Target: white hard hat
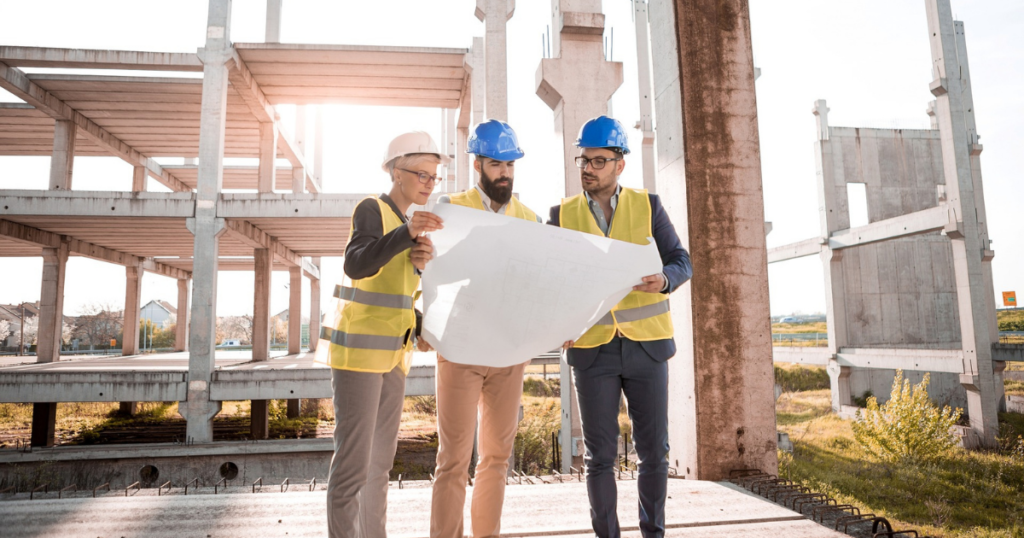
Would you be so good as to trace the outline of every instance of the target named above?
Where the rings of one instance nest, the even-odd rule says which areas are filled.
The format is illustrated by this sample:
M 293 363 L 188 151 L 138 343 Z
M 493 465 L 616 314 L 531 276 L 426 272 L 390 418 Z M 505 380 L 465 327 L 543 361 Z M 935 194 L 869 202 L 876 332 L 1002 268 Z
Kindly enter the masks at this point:
M 381 168 L 386 172 L 388 171 L 388 163 L 395 159 L 406 155 L 417 154 L 436 154 L 440 159 L 442 164 L 448 165 L 451 159 L 439 150 L 436 144 L 432 138 L 428 133 L 421 131 L 412 131 L 398 136 L 391 141 L 389 145 Z

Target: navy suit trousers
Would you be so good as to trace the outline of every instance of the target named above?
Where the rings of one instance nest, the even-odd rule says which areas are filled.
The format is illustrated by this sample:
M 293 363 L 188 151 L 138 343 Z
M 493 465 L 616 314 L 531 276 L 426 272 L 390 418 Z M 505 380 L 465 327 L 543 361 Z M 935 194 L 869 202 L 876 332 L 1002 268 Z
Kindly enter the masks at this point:
M 620 538 L 620 528 L 616 513 L 617 496 L 615 472 L 620 431 L 618 421 L 621 395 L 625 396 L 633 431 L 633 440 L 639 460 L 639 474 L 637 484 L 639 492 L 639 527 L 644 538 L 664 536 L 665 508 L 668 471 L 667 455 L 669 450 L 667 413 L 668 391 L 668 362 L 654 360 L 639 342 L 615 336 L 612 341 L 600 347 L 594 361 L 587 366 L 573 368 L 586 451 L 587 485 L 594 531 L 599 538 Z

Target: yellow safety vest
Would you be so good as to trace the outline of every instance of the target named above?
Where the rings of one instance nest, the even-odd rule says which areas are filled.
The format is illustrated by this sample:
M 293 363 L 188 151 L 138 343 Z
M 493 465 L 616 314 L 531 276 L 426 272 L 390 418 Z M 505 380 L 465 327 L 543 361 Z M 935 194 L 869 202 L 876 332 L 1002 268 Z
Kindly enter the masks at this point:
M 476 188 L 471 188 L 466 191 L 449 195 L 450 200 L 452 204 L 473 208 L 481 210 L 486 210 L 479 192 Z M 512 197 L 506 206 L 505 215 L 535 222 L 537 222 L 537 217 L 535 213 L 523 204 L 517 198 Z
M 618 329 L 624 337 L 636 341 L 654 341 L 673 337 L 674 333 L 669 306 L 668 296 L 664 294 L 632 291 L 574 343 L 577 348 L 592 348 L 610 342 Z M 648 238 L 653 236 L 651 228 L 652 212 L 647 190 L 621 188 L 618 200 L 608 237 L 637 244 L 645 245 L 649 244 Z M 573 197 L 564 199 L 560 207 L 560 227 L 604 236 L 591 211 L 586 196 L 582 193 Z
M 334 295 L 338 298 L 335 327 L 321 327 L 321 340 L 329 341 L 329 364 L 334 368 L 361 372 L 386 373 L 398 366 L 407 374 L 411 363 L 416 318 L 414 308 L 415 295 L 420 279 L 415 272 L 406 250 L 395 256 L 373 276 L 352 281 L 351 287 L 337 286 Z M 384 235 L 402 225 L 402 220 L 387 203 L 374 197 L 380 207 Z

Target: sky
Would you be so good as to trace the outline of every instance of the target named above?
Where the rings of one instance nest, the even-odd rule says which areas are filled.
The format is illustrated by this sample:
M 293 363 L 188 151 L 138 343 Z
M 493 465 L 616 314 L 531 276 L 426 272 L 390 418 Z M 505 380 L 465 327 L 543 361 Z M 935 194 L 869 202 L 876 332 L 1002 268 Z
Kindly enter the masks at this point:
M 754 59 L 762 74 L 756 82 L 766 219 L 774 225 L 767 239 L 769 248 L 819 235 L 813 147 L 816 124 L 810 110 L 815 99 L 827 99 L 832 126 L 900 128 L 927 128 L 928 84 L 932 79 L 924 0 L 892 1 L 750 0 Z M 993 239 L 995 291 L 1024 290 L 1024 221 L 1014 218 L 1024 185 L 1016 180 L 1024 165 L 1024 131 L 1018 125 L 1024 110 L 1018 91 L 1024 84 L 1024 3 L 953 0 L 954 17 L 965 22 L 978 128 L 983 146 L 982 165 L 990 234 Z M 206 0 L 114 1 L 0 0 L 6 23 L 0 45 L 191 52 L 205 43 Z M 284 0 L 281 42 L 445 47 L 470 48 L 473 36 L 483 36 L 483 24 L 474 17 L 474 0 L 356 2 L 331 0 Z M 549 0 L 519 0 L 508 24 L 508 118 L 527 154 L 517 165 L 515 188 L 523 202 L 542 215 L 563 196 L 561 142 L 554 133 L 553 112 L 535 95 L 536 73 L 542 54 L 542 37 L 551 23 Z M 335 106 L 324 107 L 324 192 L 379 193 L 390 188 L 378 158 L 395 135 L 410 130 L 425 130 L 440 139 L 443 112 L 436 109 Z M 824 311 L 823 275 L 818 257 L 809 257 L 768 266 L 772 315 Z M 635 34 L 630 0 L 604 0 L 607 36 L 614 35 L 611 59 L 624 63 L 624 82 L 612 99 L 612 114 L 629 127 L 639 119 Z M 125 268 L 75 256 L 68 262 L 65 290 L 65 315 L 75 315 L 90 303 L 124 304 Z M 113 157 L 80 157 L 75 160 L 74 190 L 131 190 L 132 167 Z M 0 304 L 39 300 L 41 258 L 0 258 Z M 46 189 L 48 184 L 49 157 L 0 157 L 0 189 Z M 248 272 L 221 273 L 218 286 L 218 315 L 238 315 L 252 313 L 254 276 Z M 233 42 L 263 42 L 266 0 L 234 0 L 231 33 Z M 176 299 L 175 281 L 147 273 L 143 280 L 142 301 Z M 322 267 L 324 306 L 341 277 L 341 259 L 325 258 Z M 288 307 L 287 272 L 274 272 L 271 310 L 275 313 Z M 624 186 L 641 187 L 641 163 L 637 152 L 620 179 Z M 293 107 L 278 107 L 288 127 L 295 116 Z M 629 143 L 639 149 L 641 133 L 633 131 Z M 17 98 L 0 90 L 0 101 L 18 102 Z M 304 305 L 308 305 L 308 282 L 303 278 Z M 150 179 L 150 191 L 167 190 Z M 158 159 L 167 164 L 179 164 L 181 159 Z

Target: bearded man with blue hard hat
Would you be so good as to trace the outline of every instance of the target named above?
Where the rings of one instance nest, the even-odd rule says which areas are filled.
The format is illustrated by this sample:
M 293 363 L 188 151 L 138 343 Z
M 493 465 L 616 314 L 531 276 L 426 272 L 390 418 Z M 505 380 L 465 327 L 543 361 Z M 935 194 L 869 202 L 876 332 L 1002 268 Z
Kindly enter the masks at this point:
M 439 355 L 436 373 L 436 393 L 439 443 L 433 487 L 430 536 L 434 538 L 459 538 L 463 536 L 463 509 L 479 413 L 478 459 L 471 507 L 472 537 L 499 536 L 506 476 L 518 425 L 525 367 L 529 364 L 531 357 L 524 357 L 521 364 L 500 368 L 451 363 Z M 506 122 L 491 119 L 477 125 L 467 143 L 467 153 L 475 155 L 474 168 L 479 174 L 479 182 L 471 189 L 438 198 L 438 203 L 449 203 L 540 223 L 542 219 L 513 196 L 515 161 L 525 156 L 514 131 Z
M 618 421 L 621 397 L 625 396 L 638 458 L 639 528 L 644 537 L 664 537 L 665 508 L 668 470 L 668 360 L 676 353 L 668 295 L 693 276 L 691 262 L 658 196 L 645 190 L 626 188 L 618 184 L 629 151 L 626 131 L 617 120 L 602 115 L 583 124 L 575 144 L 581 150 L 575 161 L 580 170 L 583 192 L 551 208 L 549 224 L 644 245 L 654 238 L 663 263 L 662 272 L 645 277 L 626 297 L 577 340 L 566 342 L 567 360 L 573 371 L 586 451 L 587 483 L 594 532 L 601 538 L 621 536 L 616 511 L 617 498 L 615 472 L 620 431 Z

